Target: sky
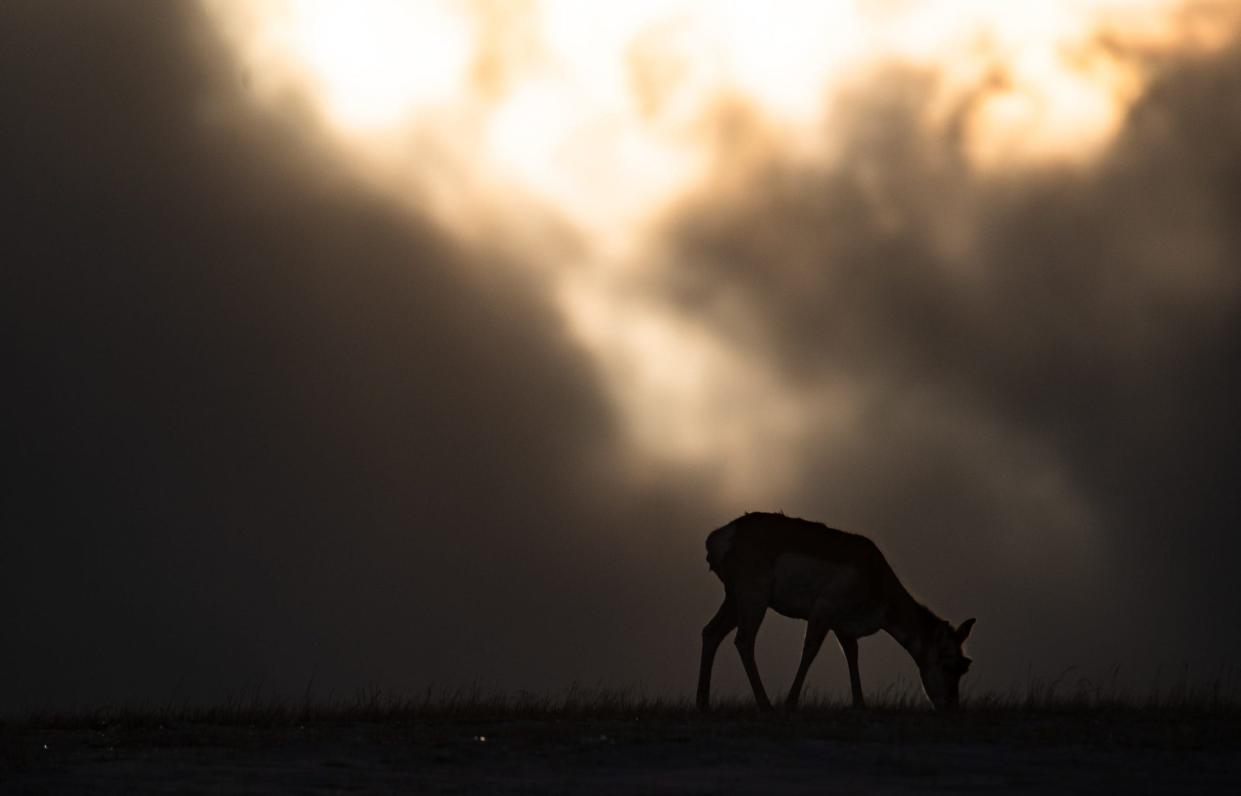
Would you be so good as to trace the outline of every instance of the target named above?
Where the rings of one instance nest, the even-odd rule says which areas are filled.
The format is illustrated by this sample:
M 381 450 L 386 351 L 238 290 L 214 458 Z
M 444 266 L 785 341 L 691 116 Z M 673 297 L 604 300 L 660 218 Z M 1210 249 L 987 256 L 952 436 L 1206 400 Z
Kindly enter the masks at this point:
M 1227 2 L 988 3 L 902 0 L 851 4 L 635 3 L 460 3 L 172 2 L 20 2 L 0 4 L 0 146 L 4 431 L 10 463 L 0 514 L 1 711 L 130 702 L 215 701 L 256 688 L 288 695 L 465 688 L 555 690 L 577 683 L 684 696 L 696 675 L 699 633 L 723 594 L 702 560 L 705 534 L 747 510 L 780 510 L 874 538 L 909 590 L 950 621 L 976 615 L 967 688 L 1023 688 L 1033 677 L 1112 678 L 1141 694 L 1185 668 L 1208 679 L 1237 659 L 1241 600 L 1231 572 L 1241 549 L 1241 145 L 1241 13 Z M 769 688 L 786 688 L 801 648 L 799 624 L 768 614 L 758 656 Z M 914 666 L 888 637 L 862 642 L 862 680 L 873 690 L 914 678 Z M 810 676 L 812 690 L 844 695 L 844 658 L 827 647 Z M 727 649 L 717 664 L 719 688 L 743 693 L 740 666 Z

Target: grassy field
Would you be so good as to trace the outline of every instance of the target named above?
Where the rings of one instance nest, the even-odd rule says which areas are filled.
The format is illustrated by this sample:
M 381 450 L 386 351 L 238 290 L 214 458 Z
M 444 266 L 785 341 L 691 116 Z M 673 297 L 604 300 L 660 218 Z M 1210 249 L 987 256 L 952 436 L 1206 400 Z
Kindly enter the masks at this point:
M 958 715 L 929 713 L 912 693 L 879 695 L 865 712 L 813 698 L 797 713 L 758 714 L 747 700 L 725 702 L 705 716 L 683 701 L 642 697 L 629 692 L 575 689 L 559 695 L 490 694 L 471 691 L 390 698 L 377 691 L 332 704 L 264 700 L 257 693 L 213 708 L 135 708 L 26 715 L 0 722 L 0 791 L 21 793 L 66 792 L 106 793 L 205 790 L 242 793 L 374 791 L 526 793 L 772 793 L 969 791 L 1096 792 L 1119 787 L 1138 792 L 1235 792 L 1241 785 L 1241 704 L 1218 688 L 1183 689 L 1125 702 L 1086 688 L 1065 696 L 1050 684 L 1015 694 L 975 696 Z

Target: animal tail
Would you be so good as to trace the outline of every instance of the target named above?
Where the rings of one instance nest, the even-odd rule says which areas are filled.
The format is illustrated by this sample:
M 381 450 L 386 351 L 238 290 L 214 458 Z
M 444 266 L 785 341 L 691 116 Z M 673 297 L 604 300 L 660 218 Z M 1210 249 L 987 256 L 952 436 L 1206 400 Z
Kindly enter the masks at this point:
M 706 539 L 707 560 L 710 571 L 718 571 L 726 559 L 733 546 L 733 539 L 736 530 L 734 524 L 731 523 L 712 532 Z

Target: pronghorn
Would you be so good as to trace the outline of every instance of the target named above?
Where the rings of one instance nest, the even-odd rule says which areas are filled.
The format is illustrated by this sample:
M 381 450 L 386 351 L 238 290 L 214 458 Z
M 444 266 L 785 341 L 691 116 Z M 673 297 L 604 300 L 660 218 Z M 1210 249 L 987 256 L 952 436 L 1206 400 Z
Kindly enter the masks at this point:
M 911 656 L 918 667 L 925 692 L 936 709 L 955 709 L 959 700 L 959 681 L 971 664 L 961 648 L 976 620 L 968 619 L 955 628 L 914 599 L 902 585 L 875 544 L 865 537 L 836 530 L 815 522 L 769 513 L 748 513 L 711 533 L 706 540 L 708 565 L 725 585 L 725 601 L 704 628 L 697 700 L 699 709 L 708 709 L 712 665 L 719 644 L 736 627 L 735 643 L 760 709 L 771 708 L 757 669 L 754 653 L 756 635 L 768 607 L 788 617 L 808 620 L 801 662 L 787 696 L 787 706 L 795 709 L 809 668 L 829 631 L 835 630 L 849 667 L 853 706 L 864 707 L 858 667 L 857 639 L 885 629 Z

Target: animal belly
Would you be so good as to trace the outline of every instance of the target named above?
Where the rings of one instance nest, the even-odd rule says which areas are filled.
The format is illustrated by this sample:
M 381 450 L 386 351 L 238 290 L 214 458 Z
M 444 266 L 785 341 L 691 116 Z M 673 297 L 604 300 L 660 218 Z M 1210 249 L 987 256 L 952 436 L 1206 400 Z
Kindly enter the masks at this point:
M 825 601 L 832 602 L 837 595 L 844 597 L 853 583 L 855 576 L 851 568 L 833 564 L 811 557 L 794 554 L 784 554 L 777 558 L 774 566 L 770 602 L 770 606 L 779 613 L 792 618 L 807 619 L 818 609 L 822 608 Z
M 878 631 L 881 626 L 881 616 L 878 610 L 862 608 L 848 613 L 833 622 L 832 629 L 842 637 L 859 638 L 871 635 Z

